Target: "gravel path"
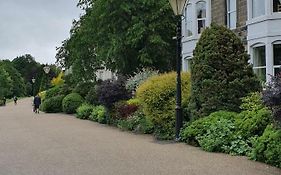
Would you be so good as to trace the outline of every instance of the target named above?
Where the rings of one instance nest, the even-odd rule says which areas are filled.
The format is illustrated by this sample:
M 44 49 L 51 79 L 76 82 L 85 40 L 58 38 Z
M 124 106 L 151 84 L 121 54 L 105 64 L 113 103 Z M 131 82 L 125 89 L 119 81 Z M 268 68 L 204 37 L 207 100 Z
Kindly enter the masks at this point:
M 244 157 L 239 157 L 222 154 L 204 152 L 198 148 L 193 147 L 180 143 L 160 142 L 156 141 L 150 136 L 133 134 L 119 131 L 118 129 L 88 121 L 79 120 L 72 116 L 61 114 L 47 114 L 41 113 L 37 115 L 32 113 L 31 98 L 19 100 L 18 105 L 10 103 L 5 107 L 0 107 L 0 175 L 281 175 L 281 170 L 262 163 L 251 161 Z

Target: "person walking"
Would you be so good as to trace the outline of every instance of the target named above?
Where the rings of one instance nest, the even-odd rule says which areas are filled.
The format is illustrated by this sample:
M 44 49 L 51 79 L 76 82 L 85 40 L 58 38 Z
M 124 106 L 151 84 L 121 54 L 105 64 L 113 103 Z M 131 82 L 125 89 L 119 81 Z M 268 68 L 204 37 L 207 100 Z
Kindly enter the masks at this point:
M 6 98 L 4 96 L 3 100 L 3 104 L 5 107 L 6 103 Z
M 14 100 L 14 104 L 17 105 L 17 101 L 18 99 L 15 95 L 13 99 Z
M 39 114 L 39 108 L 41 104 L 41 99 L 39 95 L 36 95 L 34 98 L 34 103 L 33 101 L 34 108 L 34 112 Z

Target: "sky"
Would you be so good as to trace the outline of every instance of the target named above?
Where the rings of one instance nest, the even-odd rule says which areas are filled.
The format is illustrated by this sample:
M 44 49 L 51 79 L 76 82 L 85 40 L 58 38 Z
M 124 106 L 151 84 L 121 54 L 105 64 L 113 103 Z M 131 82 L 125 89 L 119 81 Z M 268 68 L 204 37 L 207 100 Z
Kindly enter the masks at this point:
M 50 64 L 55 63 L 56 47 L 61 46 L 61 43 L 64 39 L 69 38 L 69 32 L 71 28 L 73 19 L 78 19 L 81 12 L 82 12 L 76 5 L 78 0 L 0 0 L 0 59 L 14 59 L 15 57 L 27 54 L 31 54 L 37 62 L 44 64 Z

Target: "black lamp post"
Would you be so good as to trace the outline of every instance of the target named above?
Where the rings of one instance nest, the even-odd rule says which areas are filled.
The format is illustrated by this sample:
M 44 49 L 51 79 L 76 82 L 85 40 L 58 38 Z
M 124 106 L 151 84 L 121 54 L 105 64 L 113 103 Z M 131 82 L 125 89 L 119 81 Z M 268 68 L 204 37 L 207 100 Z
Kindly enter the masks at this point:
M 34 96 L 34 84 L 36 80 L 34 77 L 31 79 L 32 83 L 32 96 Z
M 176 35 L 177 43 L 177 73 L 176 98 L 176 141 L 180 140 L 179 139 L 180 130 L 183 124 L 183 120 L 181 102 L 182 98 L 181 91 L 181 71 L 182 53 L 181 55 L 182 50 L 182 46 L 181 41 L 182 37 L 181 32 L 181 18 L 183 14 L 183 10 L 187 0 L 169 0 L 170 4 L 171 5 L 175 15 L 178 17 L 177 32 L 177 37 Z
M 48 83 L 49 79 L 48 81 L 48 75 L 50 71 L 50 67 L 47 65 L 43 67 L 43 69 L 47 76 L 46 75 L 47 81 L 47 86 L 46 84 L 47 88 L 46 86 L 47 90 L 49 87 L 49 81 Z

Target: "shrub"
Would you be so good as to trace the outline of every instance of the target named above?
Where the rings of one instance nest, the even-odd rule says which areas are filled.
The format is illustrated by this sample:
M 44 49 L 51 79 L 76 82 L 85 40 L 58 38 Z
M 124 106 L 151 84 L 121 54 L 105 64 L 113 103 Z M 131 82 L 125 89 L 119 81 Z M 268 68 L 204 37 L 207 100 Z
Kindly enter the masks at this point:
M 150 77 L 158 74 L 158 71 L 154 71 L 150 69 L 143 69 L 137 73 L 133 74 L 135 75 L 131 77 L 126 81 L 126 89 L 130 92 L 132 92 L 136 90 L 138 86 Z
M 246 94 L 260 90 L 261 86 L 259 81 L 253 73 L 252 66 L 248 63 L 249 57 L 244 46 L 239 38 L 230 30 L 225 27 L 212 24 L 210 28 L 205 29 L 200 38 L 195 48 L 191 66 L 191 75 L 192 85 L 191 96 L 189 106 L 191 112 L 192 118 L 195 118 L 207 116 L 211 113 L 219 110 L 240 111 L 239 107 L 241 103 L 241 97 L 247 96 Z
M 247 95 L 247 96 L 242 98 L 242 104 L 240 105 L 240 109 L 244 110 L 245 111 L 255 111 L 265 108 L 265 105 L 263 104 L 262 97 L 260 92 L 254 92 Z
M 262 136 L 258 138 L 254 144 L 252 154 L 251 152 L 251 157 L 252 159 L 264 162 L 278 167 L 281 168 L 281 130 L 276 128 L 275 129 L 273 125 L 268 125 L 264 132 Z
M 98 105 L 100 106 L 96 106 L 94 107 L 92 112 L 89 118 L 90 118 L 90 120 L 99 122 L 100 123 L 106 123 L 107 119 L 106 114 L 106 108 L 104 106 Z
M 75 113 L 77 108 L 83 103 L 83 99 L 79 94 L 75 93 L 72 93 L 68 95 L 63 99 L 62 105 L 63 107 L 63 111 L 66 113 L 71 114 Z
M 55 96 L 60 95 L 60 86 L 57 86 L 53 87 L 46 91 L 45 99 L 47 99 Z
M 281 74 L 279 74 L 276 76 L 271 78 L 271 80 L 266 87 L 262 94 L 262 99 L 266 106 L 270 108 L 273 114 L 273 117 L 277 124 L 279 124 L 281 127 Z
M 86 96 L 89 92 L 89 90 L 95 87 L 95 83 L 93 82 L 89 82 L 89 81 L 87 82 L 82 82 L 78 83 L 76 87 L 74 88 L 73 92 L 77 93 L 83 97 L 84 99 Z
M 154 76 L 150 78 L 141 85 L 139 87 L 137 90 L 137 97 L 140 101 L 144 109 L 144 113 L 154 125 L 155 133 L 156 138 L 161 139 L 171 139 L 174 137 L 175 131 L 174 132 L 175 121 L 176 87 L 176 72 L 171 73 L 158 75 L 159 76 Z M 183 93 L 182 102 L 182 107 L 187 106 L 190 93 L 190 73 L 182 73 L 182 95 Z
M 94 87 L 92 87 L 88 93 L 85 98 L 86 102 L 87 102 L 93 105 L 97 105 L 98 103 L 98 98 L 96 92 L 96 88 Z
M 94 106 L 87 104 L 83 104 L 76 110 L 77 114 L 77 118 L 84 119 L 89 119 L 89 117 L 91 114 L 93 110 Z
M 147 119 L 141 110 L 138 110 L 132 115 L 126 119 L 124 120 L 119 120 L 117 126 L 122 130 L 127 130 L 135 132 L 135 133 L 148 134 L 153 132 L 153 126 L 152 122 Z
M 41 106 L 41 110 L 48 113 L 57 113 L 62 112 L 62 102 L 64 98 L 64 96 L 62 95 L 58 95 L 60 96 L 51 97 L 45 100 L 44 101 Z
M 131 98 L 133 99 L 129 99 L 126 103 L 129 105 L 133 105 L 140 106 L 141 105 L 141 101 L 140 100 L 136 98 Z
M 128 104 L 124 101 L 121 101 L 116 103 L 115 102 L 113 111 L 114 115 L 114 119 L 125 119 L 136 111 L 137 111 L 138 108 L 139 107 L 133 104 L 130 105 Z
M 97 89 L 96 93 L 98 96 L 99 103 L 105 106 L 110 109 L 116 101 L 125 100 L 130 98 L 130 94 L 129 93 L 126 89 L 124 83 L 124 79 L 123 81 L 121 77 L 120 79 L 116 80 L 107 80 L 103 82 L 98 86 L 97 85 Z
M 183 128 L 181 132 L 181 140 L 185 142 L 195 146 L 199 146 L 198 137 L 199 137 L 205 134 L 209 128 L 213 123 L 217 123 L 219 121 L 223 119 L 234 121 L 237 116 L 237 113 L 225 111 L 219 111 L 211 114 L 207 117 L 196 120 L 197 121 L 187 123 Z

